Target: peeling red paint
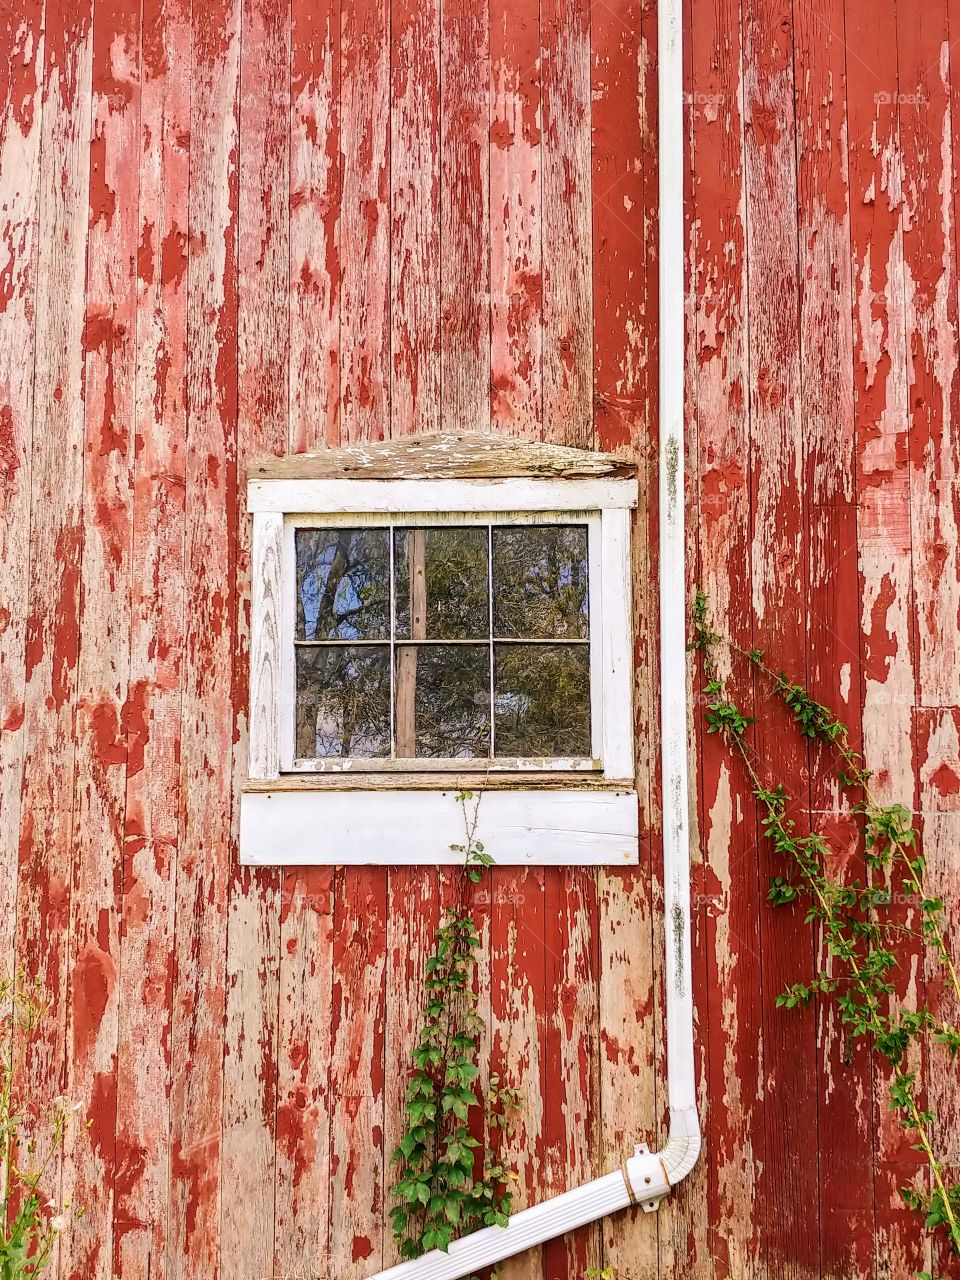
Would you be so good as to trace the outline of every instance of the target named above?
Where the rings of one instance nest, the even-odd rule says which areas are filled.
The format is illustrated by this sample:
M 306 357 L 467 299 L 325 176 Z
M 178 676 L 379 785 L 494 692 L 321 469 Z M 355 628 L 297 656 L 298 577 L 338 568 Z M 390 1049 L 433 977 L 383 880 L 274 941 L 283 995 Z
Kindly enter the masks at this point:
M 113 957 L 91 942 L 77 957 L 73 965 L 74 1053 L 82 1057 L 87 1047 L 96 1038 L 116 980 L 116 966 Z
M 933 772 L 930 777 L 931 785 L 944 796 L 960 794 L 960 777 L 954 769 L 946 763 L 942 763 Z
M 353 1240 L 352 1255 L 352 1260 L 356 1262 L 370 1257 L 373 1251 L 373 1246 L 370 1240 L 366 1236 L 360 1235 L 356 1235 Z

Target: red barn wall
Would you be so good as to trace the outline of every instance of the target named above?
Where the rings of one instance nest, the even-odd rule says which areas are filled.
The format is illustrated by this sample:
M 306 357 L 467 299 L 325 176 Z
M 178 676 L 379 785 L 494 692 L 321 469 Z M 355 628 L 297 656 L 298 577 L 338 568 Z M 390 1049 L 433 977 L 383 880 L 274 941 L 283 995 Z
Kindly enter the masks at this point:
M 240 494 L 252 456 L 427 430 L 489 429 L 583 446 L 633 448 L 643 464 L 638 565 L 637 731 L 643 760 L 656 750 L 655 546 L 657 327 L 655 5 L 637 0 L 163 0 L 23 0 L 0 13 L 8 70 L 0 132 L 0 395 L 0 958 L 42 970 L 59 999 L 29 1068 L 36 1084 L 83 1100 L 93 1126 L 68 1144 L 62 1187 L 86 1212 L 60 1248 L 60 1274 L 76 1279 L 363 1278 L 393 1258 L 384 1205 L 418 982 L 445 876 L 421 869 L 241 870 L 236 861 L 236 797 L 244 773 L 249 541 Z M 960 174 L 960 0 L 692 0 L 687 12 L 689 577 L 706 585 L 722 624 L 842 708 L 886 795 L 922 808 L 931 876 L 956 907 L 960 888 L 960 611 L 956 196 Z M 504 1280 L 563 1280 L 605 1263 L 623 1280 L 652 1277 L 905 1277 L 925 1261 L 922 1232 L 896 1195 L 918 1160 L 886 1116 L 882 1083 L 861 1055 L 848 1068 L 833 1014 L 777 1012 L 775 995 L 812 965 L 811 940 L 798 915 L 763 903 L 772 863 L 741 775 L 697 730 L 694 956 L 705 1158 L 656 1217 L 624 1214 L 502 1267 Z M 527 1098 L 512 1144 L 524 1204 L 616 1167 L 635 1141 L 663 1136 L 657 781 L 642 778 L 643 865 L 637 870 L 495 869 L 489 882 L 482 969 L 493 1062 Z M 856 832 L 830 777 L 750 685 L 739 692 L 811 816 L 856 867 Z M 929 1084 L 946 1146 L 960 1119 L 940 1072 Z M 921 992 L 928 970 L 914 951 L 902 983 Z

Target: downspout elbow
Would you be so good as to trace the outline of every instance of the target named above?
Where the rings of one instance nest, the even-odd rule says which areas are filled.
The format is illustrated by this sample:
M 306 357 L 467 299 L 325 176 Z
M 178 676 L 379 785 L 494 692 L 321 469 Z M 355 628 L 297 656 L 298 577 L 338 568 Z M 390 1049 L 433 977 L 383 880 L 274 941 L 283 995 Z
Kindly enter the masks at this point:
M 660 1154 L 671 1187 L 675 1186 L 692 1171 L 698 1160 L 702 1147 L 702 1136 L 696 1106 L 680 1109 L 671 1109 L 669 1139 Z

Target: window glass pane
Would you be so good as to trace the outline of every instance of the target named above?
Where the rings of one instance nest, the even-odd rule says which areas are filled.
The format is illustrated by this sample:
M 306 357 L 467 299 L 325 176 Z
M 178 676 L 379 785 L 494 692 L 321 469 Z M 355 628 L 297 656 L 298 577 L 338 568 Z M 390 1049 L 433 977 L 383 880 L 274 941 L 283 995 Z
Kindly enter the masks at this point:
M 402 639 L 484 639 L 489 635 L 488 574 L 488 530 L 484 527 L 441 527 L 426 529 L 396 529 L 395 535 L 396 611 L 396 636 Z
M 495 748 L 497 757 L 589 757 L 591 753 L 589 669 L 589 646 L 498 644 L 495 648 Z
M 587 533 L 585 525 L 493 528 L 493 577 L 494 635 L 504 638 L 557 639 L 587 639 L 589 635 Z
M 396 650 L 396 747 L 398 757 L 467 758 L 488 756 L 490 748 L 489 679 L 489 650 L 487 646 L 403 645 Z
M 323 645 L 296 648 L 297 671 L 296 726 L 297 754 L 299 758 L 358 757 L 382 757 L 390 755 L 390 651 L 388 646 L 357 646 Z
M 297 587 L 297 638 L 309 640 L 342 639 L 389 639 L 389 532 L 385 529 L 324 529 L 297 529 L 296 534 Z

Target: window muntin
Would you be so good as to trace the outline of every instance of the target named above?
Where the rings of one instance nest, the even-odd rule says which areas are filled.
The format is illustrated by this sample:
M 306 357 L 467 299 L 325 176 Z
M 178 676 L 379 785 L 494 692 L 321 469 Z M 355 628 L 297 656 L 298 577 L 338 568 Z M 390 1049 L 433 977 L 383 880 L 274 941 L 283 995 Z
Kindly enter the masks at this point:
M 287 767 L 301 771 L 462 768 L 467 760 L 486 768 L 598 768 L 598 637 L 590 632 L 597 619 L 599 519 L 595 514 L 551 512 L 549 516 L 484 515 L 477 513 L 290 519 L 295 564 L 293 725 Z

